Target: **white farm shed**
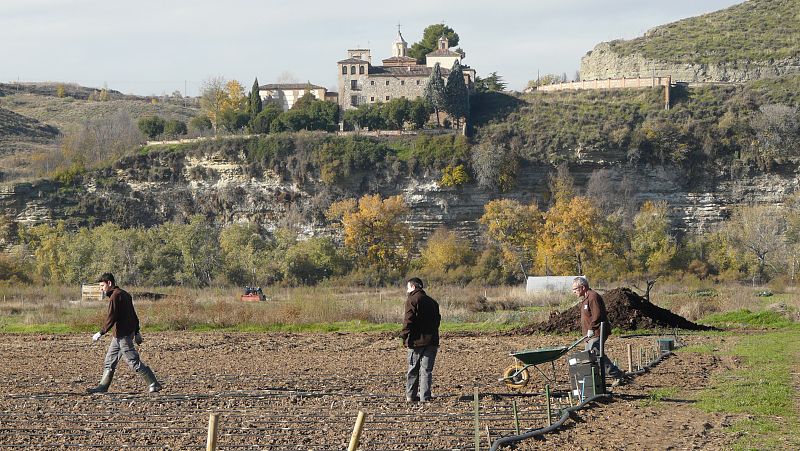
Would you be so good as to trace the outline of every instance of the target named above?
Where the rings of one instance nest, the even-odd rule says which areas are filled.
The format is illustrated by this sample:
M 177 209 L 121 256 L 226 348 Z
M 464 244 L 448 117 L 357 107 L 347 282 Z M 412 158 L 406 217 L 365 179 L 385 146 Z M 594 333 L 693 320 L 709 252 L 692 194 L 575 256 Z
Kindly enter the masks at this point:
M 526 293 L 547 292 L 570 292 L 572 288 L 572 282 L 576 276 L 530 276 L 527 278 L 526 289 Z

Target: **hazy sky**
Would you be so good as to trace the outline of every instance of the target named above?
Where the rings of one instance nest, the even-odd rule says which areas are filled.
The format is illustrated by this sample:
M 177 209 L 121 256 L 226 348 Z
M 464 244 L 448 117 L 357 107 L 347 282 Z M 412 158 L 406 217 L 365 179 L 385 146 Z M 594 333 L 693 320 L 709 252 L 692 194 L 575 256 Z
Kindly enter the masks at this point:
M 86 86 L 103 87 L 140 95 L 172 93 L 187 86 L 189 95 L 196 96 L 200 82 L 214 75 L 238 80 L 249 90 L 256 75 L 261 84 L 291 81 L 310 82 L 335 90 L 337 76 L 336 61 L 346 58 L 346 49 L 358 46 L 372 48 L 373 63 L 390 56 L 398 22 L 409 45 L 419 40 L 426 25 L 444 22 L 457 32 L 466 55 L 464 62 L 483 76 L 497 70 L 511 88 L 520 90 L 538 73 L 566 73 L 571 78 L 579 67 L 581 57 L 599 42 L 639 36 L 651 27 L 738 4 L 737 0 L 673 0 L 669 2 L 638 0 L 471 0 L 451 1 L 409 0 L 398 1 L 244 0 L 0 0 L 0 82 L 25 81 L 75 82 Z

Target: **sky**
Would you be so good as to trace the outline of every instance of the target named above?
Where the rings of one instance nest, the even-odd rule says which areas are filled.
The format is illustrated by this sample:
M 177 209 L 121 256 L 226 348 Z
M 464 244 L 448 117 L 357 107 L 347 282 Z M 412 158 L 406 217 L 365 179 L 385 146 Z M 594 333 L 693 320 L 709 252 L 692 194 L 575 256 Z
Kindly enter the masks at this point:
M 742 0 L 673 0 L 669 2 L 638 0 L 471 0 L 451 1 L 409 0 L 397 1 L 247 0 L 0 0 L 0 82 L 66 82 L 92 87 L 106 87 L 129 94 L 162 95 L 176 91 L 196 97 L 203 81 L 215 76 L 238 80 L 248 91 L 256 76 L 261 84 L 281 82 L 310 82 L 336 91 L 338 60 L 347 58 L 347 48 L 371 48 L 374 63 L 391 56 L 391 47 L 399 25 L 409 46 L 421 39 L 425 26 L 442 22 L 460 34 L 459 46 L 467 53 L 463 63 L 475 69 L 480 77 L 496 71 L 511 89 L 522 90 L 537 74 L 566 73 L 571 79 L 580 66 L 580 58 L 600 42 L 637 37 L 655 26 L 733 6 Z

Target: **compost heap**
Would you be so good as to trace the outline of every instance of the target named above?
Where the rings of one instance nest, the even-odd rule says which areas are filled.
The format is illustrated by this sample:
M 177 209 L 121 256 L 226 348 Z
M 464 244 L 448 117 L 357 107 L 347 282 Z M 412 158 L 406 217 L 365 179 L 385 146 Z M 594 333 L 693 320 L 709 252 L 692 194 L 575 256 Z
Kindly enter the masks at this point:
M 602 294 L 611 327 L 626 330 L 670 328 L 675 328 L 691 330 L 710 330 L 714 328 L 692 322 L 668 310 L 651 303 L 628 288 L 617 288 Z M 552 314 L 548 320 L 542 323 L 526 326 L 517 330 L 520 334 L 539 333 L 572 333 L 580 330 L 580 303 L 567 310 L 556 314 Z

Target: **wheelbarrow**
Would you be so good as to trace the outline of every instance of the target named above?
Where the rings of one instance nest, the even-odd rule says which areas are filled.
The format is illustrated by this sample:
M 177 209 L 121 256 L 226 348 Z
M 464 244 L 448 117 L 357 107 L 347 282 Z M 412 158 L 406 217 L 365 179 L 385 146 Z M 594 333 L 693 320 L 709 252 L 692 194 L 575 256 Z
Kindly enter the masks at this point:
M 502 376 L 498 381 L 513 389 L 520 389 L 526 386 L 530 378 L 529 367 L 537 370 L 548 382 L 553 383 L 556 378 L 555 361 L 584 341 L 587 337 L 583 336 L 569 346 L 551 347 L 509 353 L 516 361 L 504 370 Z M 538 366 L 549 362 L 551 364 L 552 376 L 546 373 Z

